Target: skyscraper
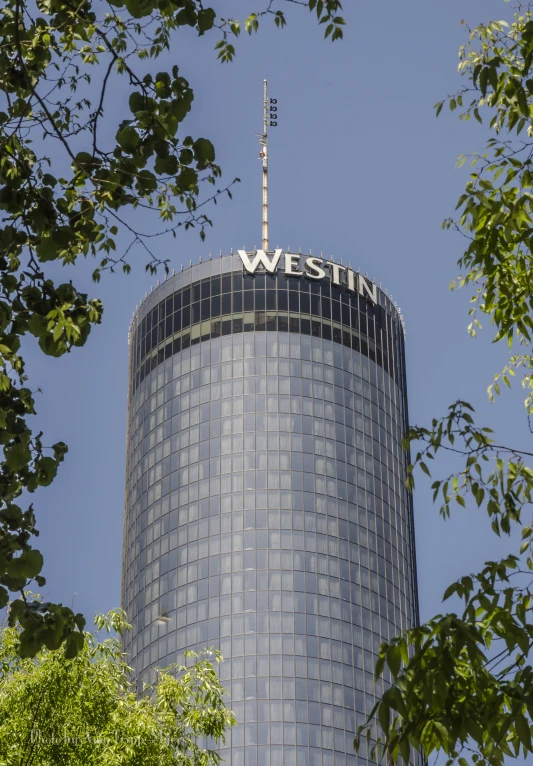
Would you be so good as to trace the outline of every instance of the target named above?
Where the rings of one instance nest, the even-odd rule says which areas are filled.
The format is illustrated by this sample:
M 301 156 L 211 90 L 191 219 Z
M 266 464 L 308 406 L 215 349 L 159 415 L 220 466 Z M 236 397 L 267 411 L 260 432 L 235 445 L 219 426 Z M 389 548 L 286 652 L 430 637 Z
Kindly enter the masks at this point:
M 322 258 L 266 250 L 239 252 L 189 267 L 166 280 L 146 298 L 134 316 L 130 330 L 128 429 L 122 601 L 134 628 L 125 645 L 139 679 L 152 669 L 183 660 L 185 649 L 220 648 L 225 659 L 220 671 L 238 722 L 222 755 L 231 766 L 347 766 L 354 763 L 353 734 L 375 702 L 374 666 L 380 642 L 415 624 L 418 614 L 412 503 L 405 486 L 407 459 L 400 446 L 408 422 L 403 324 L 395 306 L 381 289 L 351 269 Z

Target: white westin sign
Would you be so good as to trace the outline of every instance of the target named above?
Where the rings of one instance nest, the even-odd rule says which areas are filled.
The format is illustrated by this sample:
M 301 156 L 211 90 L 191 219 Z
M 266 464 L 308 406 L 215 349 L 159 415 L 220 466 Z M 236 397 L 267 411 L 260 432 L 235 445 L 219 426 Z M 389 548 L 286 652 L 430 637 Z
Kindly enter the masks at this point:
M 263 250 L 258 250 L 252 253 L 248 253 L 244 250 L 237 250 L 246 272 L 254 274 L 260 264 L 264 267 L 265 271 L 272 274 L 276 271 L 283 254 L 285 266 L 284 271 L 285 275 L 299 277 L 303 275 L 312 280 L 322 280 L 326 275 L 325 267 L 329 270 L 329 275 L 332 283 L 336 285 L 344 285 L 350 292 L 357 292 L 375 305 L 377 301 L 377 289 L 375 284 L 370 283 L 359 274 L 347 267 L 315 257 L 306 257 L 302 271 L 299 263 L 301 258 L 300 254 L 285 253 L 281 249 L 277 249 L 272 253 L 267 253 Z

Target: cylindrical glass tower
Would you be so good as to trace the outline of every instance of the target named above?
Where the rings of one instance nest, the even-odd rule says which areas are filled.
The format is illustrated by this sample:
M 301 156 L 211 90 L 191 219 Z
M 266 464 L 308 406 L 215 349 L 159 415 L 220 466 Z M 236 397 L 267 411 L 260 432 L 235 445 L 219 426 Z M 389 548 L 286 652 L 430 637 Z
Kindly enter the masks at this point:
M 380 642 L 417 623 L 418 613 L 412 503 L 405 486 L 407 458 L 400 445 L 408 423 L 403 328 L 396 308 L 382 291 L 350 270 L 307 256 L 276 253 L 263 259 L 241 252 L 192 266 L 171 277 L 149 295 L 134 316 L 130 331 L 128 427 L 122 602 L 133 627 L 125 645 L 138 678 L 149 678 L 152 669 L 183 661 L 186 649 L 218 648 L 224 654 L 221 673 L 239 723 L 221 754 L 231 766 L 346 766 L 366 759 L 353 751 L 353 735 L 380 692 L 372 675 Z

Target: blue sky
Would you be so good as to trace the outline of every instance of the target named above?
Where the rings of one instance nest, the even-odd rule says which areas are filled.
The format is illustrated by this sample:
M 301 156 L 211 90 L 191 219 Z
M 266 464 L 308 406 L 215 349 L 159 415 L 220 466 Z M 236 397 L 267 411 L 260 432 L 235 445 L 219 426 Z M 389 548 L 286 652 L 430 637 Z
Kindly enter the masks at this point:
M 407 327 L 408 379 L 411 423 L 424 424 L 460 397 L 476 404 L 480 421 L 497 429 L 500 441 L 527 446 L 531 442 L 519 387 L 489 407 L 485 389 L 505 360 L 505 348 L 490 346 L 490 330 L 474 342 L 466 333 L 468 294 L 447 289 L 463 244 L 459 236 L 441 230 L 441 221 L 452 213 L 469 171 L 455 169 L 456 156 L 483 148 L 487 130 L 446 112 L 436 121 L 433 104 L 458 88 L 457 51 L 467 32 L 459 23 L 463 17 L 473 26 L 491 18 L 510 18 L 513 9 L 501 0 L 457 0 L 372 3 L 345 0 L 346 40 L 332 45 L 305 10 L 287 5 L 288 26 L 282 33 L 266 22 L 259 35 L 240 39 L 235 62 L 221 66 L 212 50 L 217 37 L 180 34 L 166 61 L 152 64 L 154 73 L 176 62 L 197 94 L 185 132 L 213 139 L 226 182 L 239 175 L 233 201 L 225 200 L 210 210 L 214 225 L 203 244 L 194 231 L 155 241 L 157 253 L 177 269 L 208 254 L 261 243 L 261 174 L 256 137 L 262 126 L 262 80 L 268 76 L 270 96 L 278 98 L 279 125 L 270 135 L 270 198 L 271 244 L 331 255 L 367 272 L 391 292 L 401 308 Z M 63 439 L 70 449 L 55 484 L 35 497 L 47 582 L 42 594 L 83 611 L 87 616 L 119 605 L 123 511 L 127 377 L 127 330 L 135 305 L 156 280 L 144 272 L 145 257 L 140 250 L 132 253 L 133 274 L 105 276 L 99 286 L 91 283 L 92 262 L 56 274 L 104 300 L 104 324 L 94 330 L 86 346 L 59 360 L 44 357 L 29 343 L 28 352 L 32 385 L 44 389 L 37 399 L 38 423 L 48 444 Z M 440 611 L 442 593 L 452 579 L 511 549 L 511 542 L 495 538 L 483 513 L 458 508 L 451 521 L 443 522 L 432 504 L 427 482 L 420 480 L 415 496 L 415 507 L 421 613 L 423 620 Z M 113 89 L 108 114 L 110 138 L 127 110 L 127 89 Z M 224 13 L 256 10 L 258 4 L 225 1 Z M 451 466 L 443 461 L 438 472 L 443 476 Z

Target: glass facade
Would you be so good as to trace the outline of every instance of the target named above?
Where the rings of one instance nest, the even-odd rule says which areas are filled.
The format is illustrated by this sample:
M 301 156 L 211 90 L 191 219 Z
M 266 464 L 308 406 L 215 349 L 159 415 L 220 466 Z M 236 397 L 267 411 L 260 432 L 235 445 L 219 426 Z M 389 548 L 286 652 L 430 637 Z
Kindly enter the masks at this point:
M 200 264 L 171 277 L 149 295 L 135 315 L 130 330 L 130 362 L 122 601 L 133 627 L 124 645 L 139 680 L 155 669 L 184 659 L 185 649 L 219 648 L 225 658 L 220 671 L 239 723 L 221 754 L 231 766 L 342 766 L 366 761 L 365 753 L 353 754 L 353 735 L 383 689 L 374 685 L 373 673 L 380 642 L 415 624 L 418 618 L 412 505 L 404 484 L 407 459 L 400 446 L 407 422 L 403 329 L 397 311 L 384 293 L 377 289 L 377 304 L 326 279 L 314 281 L 284 275 L 282 267 L 277 274 L 243 274 L 242 262 L 236 254 Z

